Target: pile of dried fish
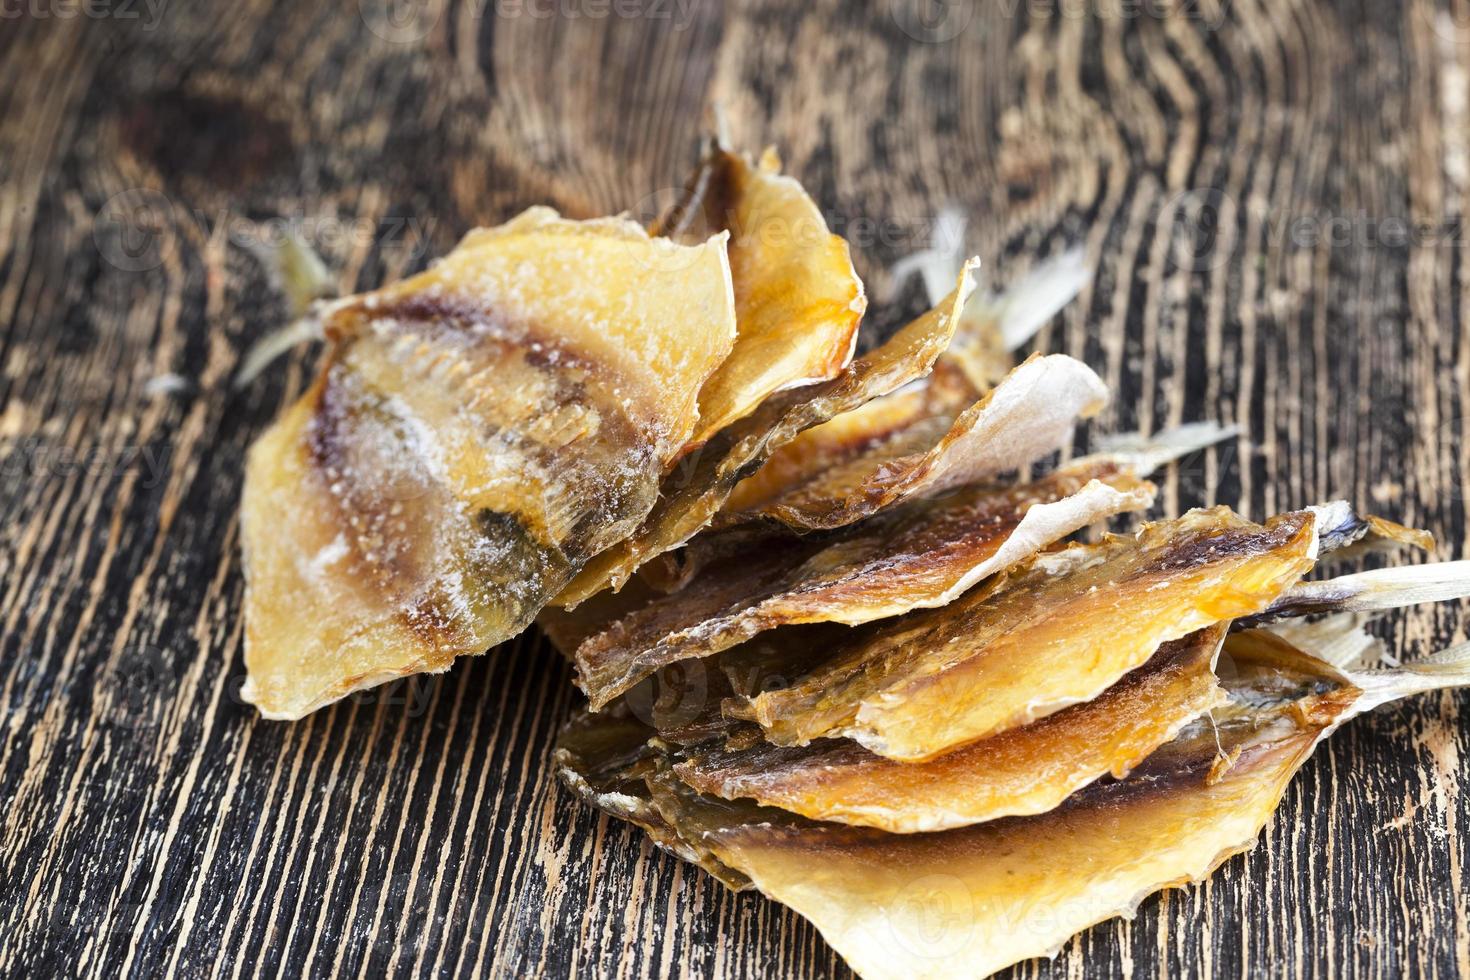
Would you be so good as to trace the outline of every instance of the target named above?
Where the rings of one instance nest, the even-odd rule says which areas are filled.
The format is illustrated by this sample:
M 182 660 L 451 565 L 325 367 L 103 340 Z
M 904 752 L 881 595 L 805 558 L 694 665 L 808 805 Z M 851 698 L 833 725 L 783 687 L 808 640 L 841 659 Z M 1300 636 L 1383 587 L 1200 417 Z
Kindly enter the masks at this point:
M 1371 612 L 1470 593 L 1467 562 L 1408 566 L 1308 581 L 1314 570 L 1374 548 L 1431 547 L 1429 537 L 1332 501 L 1253 522 L 1222 506 L 1074 542 L 1075 533 L 1154 504 L 1153 471 L 1236 433 L 1208 423 L 1111 440 L 1099 453 L 1047 466 L 1109 397 L 1096 373 L 1065 355 L 1011 357 L 1086 281 L 1075 254 L 1050 262 L 1000 296 L 972 293 L 972 264 L 937 255 L 923 265 L 934 308 L 855 357 L 866 295 L 843 243 L 770 151 L 756 162 L 713 143 L 679 202 L 649 230 L 620 217 L 577 222 L 536 207 L 497 229 L 475 231 L 430 271 L 371 293 L 317 305 L 311 324 L 331 345 L 317 381 L 251 449 L 243 507 L 249 699 L 269 718 L 295 718 L 359 689 L 482 652 L 537 622 L 571 661 L 590 704 L 562 733 L 555 767 L 568 788 L 735 888 L 755 888 L 804 914 L 863 977 L 979 976 L 1055 950 L 1080 928 L 1130 911 L 1151 892 L 1200 879 L 1257 838 L 1292 775 L 1321 740 L 1349 718 L 1398 697 L 1470 682 L 1470 645 L 1389 670 L 1362 624 Z

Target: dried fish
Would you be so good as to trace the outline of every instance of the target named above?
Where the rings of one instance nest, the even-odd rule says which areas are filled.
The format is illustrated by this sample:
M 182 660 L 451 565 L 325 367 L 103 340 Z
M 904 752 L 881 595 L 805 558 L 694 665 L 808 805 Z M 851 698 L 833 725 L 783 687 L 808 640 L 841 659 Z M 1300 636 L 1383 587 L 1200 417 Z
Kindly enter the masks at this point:
M 1377 569 L 1327 580 L 1300 583 L 1287 590 L 1262 613 L 1248 618 L 1248 625 L 1260 625 L 1288 617 L 1297 617 L 1323 613 L 1372 612 L 1420 603 L 1443 601 L 1470 596 L 1470 561 L 1455 561 Z
M 655 503 L 660 479 L 695 429 L 698 391 L 735 342 L 734 301 L 722 237 L 693 248 L 654 238 L 626 220 L 569 221 L 536 207 L 500 228 L 473 232 L 440 263 L 417 277 L 327 306 L 321 317 L 332 347 L 317 382 L 250 449 L 242 511 L 247 591 L 246 696 L 269 718 L 294 718 L 358 689 L 414 672 L 444 670 L 458 655 L 478 653 L 520 631 L 588 559 L 633 531 Z
M 953 333 L 955 319 L 970 290 L 967 267 L 954 292 L 941 304 L 900 330 L 884 345 L 855 360 L 832 381 L 773 395 L 749 416 L 727 427 L 665 478 L 657 505 L 633 535 L 606 550 L 587 565 L 554 602 L 569 609 L 606 588 L 619 589 L 641 564 L 686 542 L 708 524 L 739 481 L 756 469 L 776 449 L 806 429 L 854 409 L 927 374 Z
M 720 562 L 676 592 L 653 599 L 590 635 L 575 651 L 578 681 L 596 709 L 659 667 L 676 661 L 711 655 L 781 625 L 821 622 L 857 624 L 919 608 L 944 605 L 971 585 L 1087 525 L 1125 511 L 1146 509 L 1153 501 L 1153 486 L 1114 465 L 1096 463 L 1061 471 L 1036 482 L 1015 487 L 983 486 L 885 513 L 830 542 L 766 539 L 748 553 Z
M 1131 915 L 1141 900 L 1156 891 L 1201 880 L 1232 855 L 1250 848 L 1274 811 L 1290 779 L 1318 743 L 1349 718 L 1398 697 L 1470 683 L 1470 643 L 1401 670 L 1347 673 L 1308 656 L 1263 630 L 1231 635 L 1222 662 L 1222 680 L 1232 700 L 1155 752 L 1126 779 L 1096 782 L 1050 812 L 938 832 L 901 835 L 808 820 L 781 810 L 700 795 L 666 770 L 646 776 L 650 799 L 668 826 L 688 845 L 747 876 L 756 888 L 807 918 L 865 980 L 988 975 L 1023 960 L 1051 954 L 1074 933 L 1117 915 Z
M 715 528 L 749 523 L 751 515 L 794 489 L 820 479 L 826 473 L 838 471 L 859 459 L 895 458 L 931 447 L 953 424 L 955 413 L 950 410 L 948 395 L 938 402 L 930 385 L 916 382 L 804 431 L 772 453 L 767 461 L 737 485 L 713 522 Z
M 696 841 L 685 840 L 654 804 L 645 777 L 657 771 L 658 751 L 649 745 L 650 729 L 626 710 L 591 715 L 579 714 L 562 727 L 553 756 L 553 768 L 561 782 L 585 803 L 642 828 L 658 846 L 704 869 L 732 890 L 748 889 L 750 879 L 722 862 Z
M 1067 708 L 1035 723 L 975 742 L 927 762 L 910 763 L 887 760 L 846 739 L 819 739 L 804 747 L 780 747 L 762 743 L 741 748 L 696 747 L 672 769 L 682 780 L 700 792 L 729 799 L 746 798 L 808 817 L 905 833 L 943 830 L 1005 817 L 1047 812 L 1089 783 L 1109 774 L 1121 778 L 1191 721 L 1225 700 L 1212 669 L 1226 630 L 1222 623 L 1164 645 L 1145 663 L 1093 700 Z
M 743 548 L 718 542 L 702 549 L 690 543 L 697 556 L 682 573 L 688 580 L 667 595 L 636 604 L 617 604 L 622 614 L 584 632 L 575 656 L 581 685 L 597 707 L 662 665 L 727 649 L 763 631 L 786 625 L 829 621 L 855 625 L 917 609 L 946 605 L 971 587 L 1079 529 L 1125 511 L 1146 509 L 1153 501 L 1153 486 L 1140 479 L 1158 466 L 1214 442 L 1231 430 L 1199 423 L 1132 443 L 1130 449 L 1084 458 L 1027 485 L 977 485 L 935 499 L 910 501 L 817 542 L 752 534 Z
M 849 525 L 901 500 L 938 494 L 950 489 L 1021 468 L 1071 442 L 1077 422 L 1093 415 L 1107 403 L 1107 389 L 1091 369 L 1066 355 L 1035 355 L 1016 368 L 942 432 L 932 433 L 921 425 L 908 427 L 869 450 L 786 488 L 743 516 L 770 518 L 802 531 L 829 529 Z
M 1316 558 L 1317 511 L 1308 510 L 1281 515 L 1259 526 L 1220 506 L 1142 527 L 1133 537 L 1116 536 L 1040 555 L 941 608 L 916 612 L 860 630 L 831 653 L 831 658 L 791 686 L 726 706 L 731 715 L 759 723 L 776 744 L 803 744 L 816 737 L 843 735 L 890 759 L 920 761 L 1094 697 L 1149 658 L 1160 644 L 1214 623 L 1260 612 L 1311 568 Z
M 692 245 L 722 231 L 730 232 L 729 253 L 737 313 L 738 337 L 729 357 L 703 386 L 699 398 L 699 423 L 690 448 L 701 445 L 732 421 L 745 417 L 773 392 L 830 379 L 842 371 L 853 355 L 859 321 L 867 306 L 863 285 L 853 267 L 846 241 L 830 232 L 818 208 L 795 179 L 780 174 L 780 160 L 773 149 L 768 149 L 756 164 L 713 141 L 682 198 L 652 231 Z
M 953 343 L 940 362 L 939 372 L 951 368 L 974 399 L 998 382 L 1014 365 L 1012 353 L 1026 343 L 1089 284 L 1092 275 L 1081 248 L 1074 248 L 1040 262 L 999 294 L 983 287 L 968 302 Z M 953 279 L 963 258 L 967 220 L 963 211 L 952 205 L 941 208 L 929 236 L 931 247 L 901 258 L 889 269 L 890 291 L 916 273 L 921 277 L 931 302 L 936 301 Z

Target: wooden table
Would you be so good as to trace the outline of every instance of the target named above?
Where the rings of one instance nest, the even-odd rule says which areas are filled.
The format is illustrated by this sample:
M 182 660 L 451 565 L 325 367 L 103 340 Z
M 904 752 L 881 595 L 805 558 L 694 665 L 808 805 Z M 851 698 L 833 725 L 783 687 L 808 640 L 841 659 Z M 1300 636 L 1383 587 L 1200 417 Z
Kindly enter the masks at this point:
M 1469 272 L 1461 227 L 1470 186 L 1470 7 L 1305 0 L 1083 0 L 886 6 L 715 4 L 685 0 L 427 0 L 427 6 L 274 2 L 71 5 L 65 0 L 6 5 L 0 38 L 0 323 L 4 324 L 0 705 L 0 974 L 245 974 L 846 977 L 846 968 L 802 920 L 757 896 L 737 897 L 556 789 L 546 766 L 554 731 L 576 701 L 566 669 L 533 634 L 431 680 L 398 684 L 291 724 L 263 722 L 242 702 L 238 497 L 244 448 L 306 381 L 315 352 L 301 349 L 240 394 L 228 386 L 243 351 L 285 315 L 254 249 L 289 221 L 320 249 L 344 290 L 375 286 L 444 253 L 464 230 L 548 202 L 575 216 L 650 207 L 692 164 L 705 105 L 720 101 L 742 146 L 774 142 L 855 248 L 881 327 L 921 303 L 914 284 L 893 294 L 885 266 L 925 242 L 937 209 L 953 201 L 971 215 L 970 242 L 997 283 L 1070 242 L 1087 245 L 1096 282 L 1037 342 L 1094 364 L 1116 393 L 1102 430 L 1211 418 L 1242 423 L 1250 435 L 1168 479 L 1163 509 L 1226 501 L 1255 516 L 1340 495 L 1437 533 L 1441 558 L 1464 557 L 1470 464 L 1462 438 L 1470 413 Z M 1447 693 L 1352 723 L 1299 775 L 1259 846 L 1202 885 L 1145 901 L 1135 921 L 1102 924 L 1018 975 L 1445 976 L 1469 973 L 1464 697 Z M 1450 605 L 1386 620 L 1383 634 L 1407 657 L 1463 637 L 1463 611 Z

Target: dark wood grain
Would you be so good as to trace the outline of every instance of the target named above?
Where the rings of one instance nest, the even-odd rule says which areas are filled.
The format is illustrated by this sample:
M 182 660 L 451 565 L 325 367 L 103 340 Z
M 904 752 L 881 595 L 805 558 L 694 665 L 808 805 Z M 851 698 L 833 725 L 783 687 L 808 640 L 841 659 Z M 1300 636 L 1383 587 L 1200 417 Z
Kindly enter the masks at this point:
M 307 379 L 314 352 L 301 350 L 239 395 L 227 383 L 247 345 L 280 322 L 285 308 L 252 250 L 280 218 L 297 219 L 348 291 L 421 267 L 469 228 L 544 202 L 577 216 L 656 206 L 692 163 L 706 105 L 721 102 L 740 144 L 776 143 L 856 249 L 882 328 L 919 302 L 913 285 L 891 296 L 885 265 L 920 245 L 945 201 L 972 214 L 970 241 L 996 282 L 1069 242 L 1088 245 L 1096 282 L 1037 342 L 1093 363 L 1116 391 L 1105 430 L 1209 418 L 1243 423 L 1249 438 L 1192 462 L 1168 480 L 1164 508 L 1231 502 L 1253 517 L 1338 495 L 1436 532 L 1442 559 L 1465 557 L 1470 389 L 1465 213 L 1470 185 L 1470 6 L 1339 0 L 1004 0 L 936 6 L 927 22 L 904 0 L 883 4 L 427 0 L 427 4 L 271 2 L 71 5 L 6 5 L 0 28 L 0 303 L 4 465 L 0 475 L 0 975 L 124 975 L 847 976 L 847 970 L 804 921 L 757 896 L 735 896 L 556 790 L 546 768 L 553 731 L 575 702 L 567 669 L 531 634 L 437 678 L 395 684 L 292 724 L 262 722 L 243 704 L 237 506 L 244 448 Z M 1469 974 L 1464 697 L 1446 693 L 1352 723 L 1298 777 L 1260 846 L 1203 885 L 1146 900 L 1135 921 L 1101 924 L 1018 976 L 1438 977 Z M 1451 605 L 1386 620 L 1392 647 L 1409 657 L 1464 636 L 1463 610 Z M 186 384 L 171 394 L 149 380 L 172 372 Z

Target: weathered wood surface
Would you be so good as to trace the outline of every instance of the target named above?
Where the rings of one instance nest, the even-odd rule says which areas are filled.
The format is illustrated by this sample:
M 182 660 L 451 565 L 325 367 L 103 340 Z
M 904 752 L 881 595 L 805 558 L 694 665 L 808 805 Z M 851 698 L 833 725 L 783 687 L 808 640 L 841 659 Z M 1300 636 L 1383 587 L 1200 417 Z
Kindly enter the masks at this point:
M 954 1 L 918 21 L 906 0 L 884 6 L 575 0 L 277 3 L 36 3 L 6 5 L 0 38 L 0 318 L 4 331 L 0 553 L 0 975 L 303 974 L 847 976 L 810 926 L 761 897 L 736 897 L 555 789 L 546 768 L 553 731 L 575 702 L 567 669 L 532 635 L 434 680 L 392 686 L 290 725 L 259 721 L 236 695 L 242 677 L 237 502 L 244 447 L 304 383 L 313 354 L 302 350 L 238 396 L 227 385 L 245 347 L 279 321 L 283 306 L 250 249 L 283 217 L 299 221 L 347 290 L 372 286 L 443 253 L 463 230 L 545 201 L 577 216 L 651 205 L 691 164 L 705 104 L 722 101 L 742 145 L 774 141 L 853 243 L 873 294 L 885 297 L 885 264 L 920 245 L 939 205 L 954 200 L 973 216 L 970 243 L 1002 281 L 1040 253 L 1084 241 L 1098 265 L 1094 286 L 1038 342 L 1095 364 L 1117 392 L 1102 427 L 1149 427 L 1204 417 L 1243 422 L 1250 437 L 1169 480 L 1164 507 L 1235 501 L 1252 516 L 1340 494 L 1438 533 L 1442 558 L 1465 557 L 1470 358 L 1463 308 L 1470 280 L 1461 228 L 1470 178 L 1470 8 L 1344 0 Z M 1298 777 L 1260 846 L 1204 885 L 1146 900 L 1135 922 L 1102 924 L 1018 975 L 1447 976 L 1470 973 L 1463 696 L 1444 694 L 1350 725 Z M 1465 635 L 1462 611 L 1451 606 L 1388 620 L 1393 647 L 1410 656 Z M 912 287 L 877 313 L 889 323 L 918 301 Z M 148 382 L 170 372 L 188 381 L 174 394 Z

